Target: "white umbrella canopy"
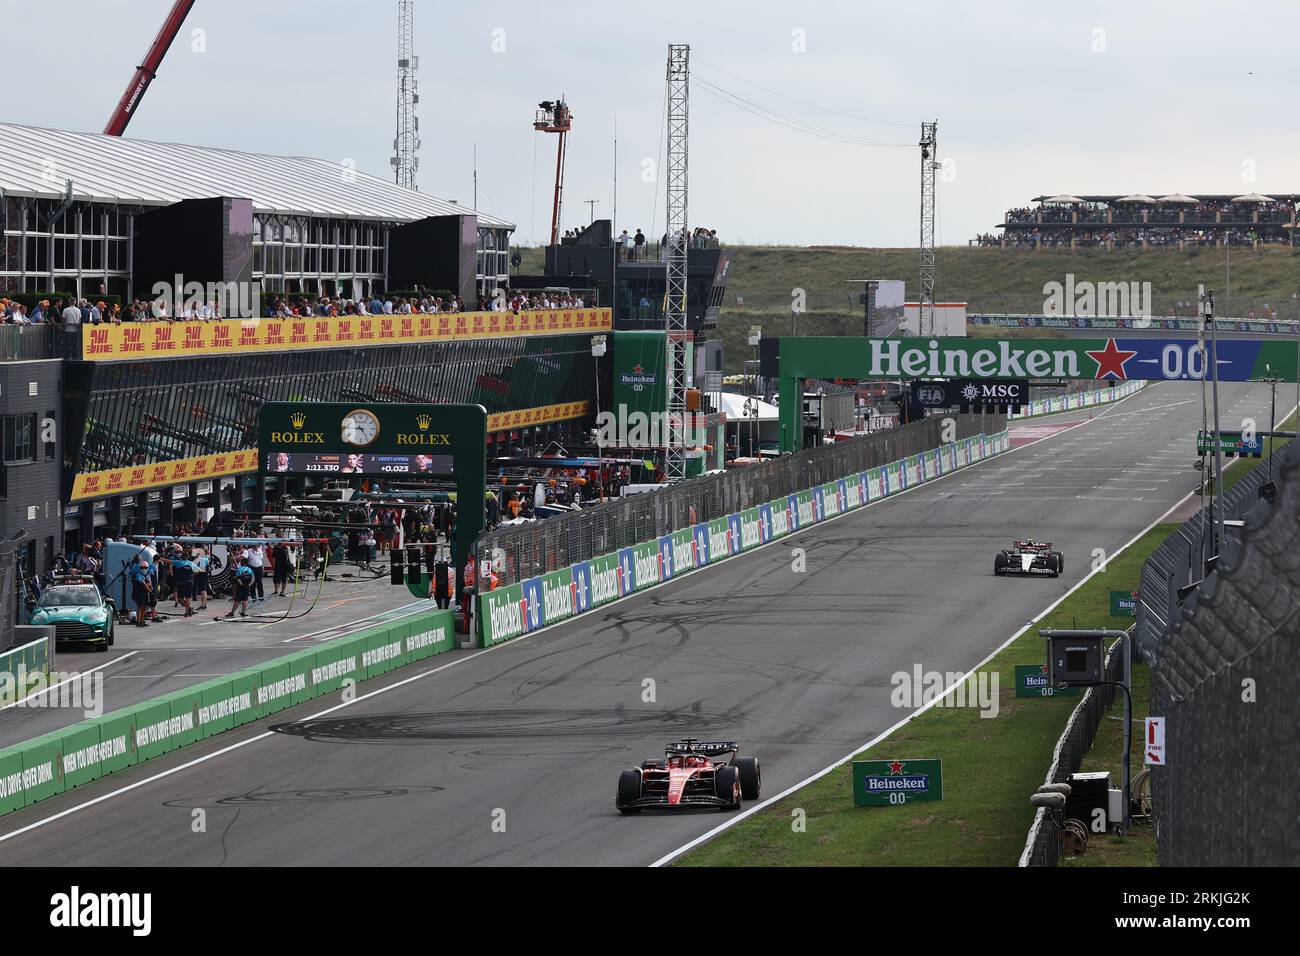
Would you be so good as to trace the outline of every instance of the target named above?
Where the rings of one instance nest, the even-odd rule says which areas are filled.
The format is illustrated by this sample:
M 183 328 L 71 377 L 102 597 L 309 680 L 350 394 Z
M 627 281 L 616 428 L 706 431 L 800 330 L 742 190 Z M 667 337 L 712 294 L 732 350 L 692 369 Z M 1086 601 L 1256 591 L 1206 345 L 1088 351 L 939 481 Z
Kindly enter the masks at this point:
M 1119 203 L 1129 203 L 1133 202 L 1148 203 L 1154 203 L 1158 200 L 1149 196 L 1137 194 L 1125 196 L 1113 201 Z
M 1245 195 L 1234 197 L 1231 201 L 1234 203 L 1268 203 L 1276 201 L 1270 197 L 1265 196 L 1258 193 L 1251 193 Z
M 1078 197 L 1067 195 L 1058 195 L 1042 200 L 1045 203 L 1052 203 L 1073 204 L 1082 203 L 1086 201 Z
M 1171 195 L 1160 197 L 1158 202 L 1165 203 L 1187 203 L 1192 204 L 1199 203 L 1201 200 L 1189 196 L 1178 194 L 1171 194 Z

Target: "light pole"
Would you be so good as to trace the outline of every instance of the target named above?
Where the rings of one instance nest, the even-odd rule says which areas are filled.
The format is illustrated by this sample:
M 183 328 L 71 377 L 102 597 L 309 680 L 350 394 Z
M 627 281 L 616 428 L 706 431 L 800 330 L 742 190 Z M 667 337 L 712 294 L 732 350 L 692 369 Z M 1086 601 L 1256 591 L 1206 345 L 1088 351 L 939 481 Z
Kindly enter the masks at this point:
M 751 457 L 754 456 L 755 444 L 755 430 L 758 418 L 758 390 L 759 346 L 762 338 L 761 325 L 752 325 L 749 330 L 748 343 L 754 350 L 753 376 L 751 381 L 752 387 L 752 405 L 748 410 L 751 421 L 750 428 L 751 445 L 750 449 Z
M 595 375 L 596 419 L 597 417 L 596 441 L 598 465 L 597 472 L 597 488 L 600 501 L 604 502 L 603 475 L 603 451 L 600 428 L 600 414 L 599 383 L 600 377 L 599 360 L 606 352 L 606 336 L 601 335 L 591 337 L 591 353 L 594 359 Z
M 1217 531 L 1212 554 L 1217 558 L 1224 536 L 1222 457 L 1218 391 L 1217 344 L 1217 324 L 1214 317 L 1214 293 L 1212 289 L 1205 294 L 1202 304 L 1205 321 L 1210 326 L 1211 338 L 1211 351 L 1210 358 L 1212 385 L 1214 425 L 1213 432 L 1215 465 L 1214 488 L 1215 501 L 1214 510 L 1217 514 Z

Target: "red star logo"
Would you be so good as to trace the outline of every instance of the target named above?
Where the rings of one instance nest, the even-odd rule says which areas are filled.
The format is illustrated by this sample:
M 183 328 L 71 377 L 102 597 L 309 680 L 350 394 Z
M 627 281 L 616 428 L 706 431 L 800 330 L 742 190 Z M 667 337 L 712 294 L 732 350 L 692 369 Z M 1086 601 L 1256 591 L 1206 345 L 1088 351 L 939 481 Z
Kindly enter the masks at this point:
M 904 767 L 904 763 L 894 760 L 888 764 L 891 775 L 901 775 Z
M 1040 673 L 1044 674 L 1048 674 L 1048 665 L 1044 664 L 1040 666 Z
M 1101 379 L 1113 374 L 1117 380 L 1127 380 L 1125 368 L 1125 363 L 1137 353 L 1133 351 L 1127 351 L 1118 349 L 1115 338 L 1109 338 L 1104 349 L 1100 351 L 1087 351 L 1086 354 L 1097 362 L 1098 367 L 1095 379 Z
M 643 367 L 639 364 L 633 367 L 633 371 L 637 376 L 641 375 L 643 371 Z

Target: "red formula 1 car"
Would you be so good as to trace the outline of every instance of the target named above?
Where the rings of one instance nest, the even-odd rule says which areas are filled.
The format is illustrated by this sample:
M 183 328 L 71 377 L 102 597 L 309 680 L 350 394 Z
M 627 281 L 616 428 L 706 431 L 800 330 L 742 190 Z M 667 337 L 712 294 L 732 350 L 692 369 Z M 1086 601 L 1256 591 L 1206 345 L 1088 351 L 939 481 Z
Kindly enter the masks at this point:
M 729 742 L 701 742 L 691 737 L 665 747 L 665 760 L 645 760 L 641 766 L 621 771 L 616 794 L 616 808 L 623 813 L 636 813 L 647 808 L 711 807 L 726 810 L 738 810 L 744 800 L 757 800 L 760 794 L 761 778 L 758 758 L 737 756 L 738 744 Z M 718 757 L 728 757 L 724 760 L 714 760 Z
M 1014 542 L 1012 549 L 1000 551 L 995 556 L 994 575 L 1047 575 L 1053 577 L 1059 576 L 1064 571 L 1064 561 L 1062 553 L 1053 551 L 1051 542 L 1041 542 L 1031 539 Z

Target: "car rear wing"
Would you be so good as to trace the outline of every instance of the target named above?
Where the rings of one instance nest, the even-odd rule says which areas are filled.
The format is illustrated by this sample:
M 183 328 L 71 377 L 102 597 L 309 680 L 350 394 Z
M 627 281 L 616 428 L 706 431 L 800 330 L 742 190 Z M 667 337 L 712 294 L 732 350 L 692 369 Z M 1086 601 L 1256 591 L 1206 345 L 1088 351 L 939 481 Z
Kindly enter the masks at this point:
M 667 745 L 666 750 L 667 755 L 676 756 L 694 754 L 711 757 L 734 753 L 740 749 L 736 742 L 703 742 L 690 739 Z
M 1013 542 L 1013 546 L 1018 549 L 1033 550 L 1037 551 L 1048 550 L 1052 548 L 1052 543 L 1048 542 L 1042 542 L 1025 540 L 1027 541 L 1017 541 Z

